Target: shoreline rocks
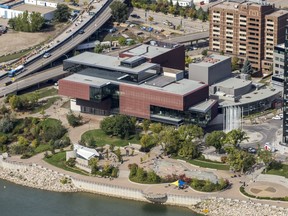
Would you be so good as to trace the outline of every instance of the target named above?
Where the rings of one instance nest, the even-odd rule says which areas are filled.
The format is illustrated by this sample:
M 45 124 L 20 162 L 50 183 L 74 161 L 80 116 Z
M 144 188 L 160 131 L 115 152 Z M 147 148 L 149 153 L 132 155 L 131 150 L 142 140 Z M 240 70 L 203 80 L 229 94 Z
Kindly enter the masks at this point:
M 288 209 L 286 208 L 278 207 L 265 204 L 257 203 L 255 203 L 251 201 L 244 201 L 224 199 L 212 199 L 210 200 L 206 200 L 194 206 L 190 207 L 190 209 L 201 214 L 212 216 L 216 215 L 219 216 L 255 216 L 284 216 L 288 215 Z
M 0 166 L 0 178 L 14 183 L 17 184 L 34 188 L 51 191 L 58 192 L 75 192 L 80 191 L 79 189 L 75 187 L 69 178 L 47 170 L 43 170 L 37 167 L 32 167 L 24 169 L 17 169 L 1 168 Z

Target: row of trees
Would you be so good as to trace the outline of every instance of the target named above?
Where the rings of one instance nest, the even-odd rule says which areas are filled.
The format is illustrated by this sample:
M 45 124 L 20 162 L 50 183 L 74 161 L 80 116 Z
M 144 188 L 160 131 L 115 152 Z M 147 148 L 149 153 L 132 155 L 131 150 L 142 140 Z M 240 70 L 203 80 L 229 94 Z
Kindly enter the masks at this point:
M 17 17 L 11 18 L 8 22 L 9 26 L 13 29 L 17 31 L 30 32 L 38 32 L 42 30 L 44 28 L 45 24 L 45 20 L 43 16 L 39 12 L 35 12 L 29 13 L 28 11 L 24 11 L 23 14 L 19 14 Z M 68 6 L 64 4 L 58 4 L 56 9 L 54 13 L 54 20 L 58 22 L 66 22 L 69 20 L 70 16 L 70 10 Z
M 22 13 L 24 14 L 20 14 L 16 17 L 12 18 L 8 21 L 9 26 L 15 30 L 17 31 L 30 32 L 36 32 L 40 31 L 43 27 L 45 22 L 45 20 L 39 12 L 33 12 L 29 14 L 28 11 L 26 11 Z
M 132 0 L 131 2 L 133 7 L 145 9 L 143 10 L 150 10 L 154 12 L 161 12 L 165 14 L 172 14 L 176 16 L 188 17 L 192 19 L 199 19 L 203 21 L 203 22 L 208 20 L 208 13 L 204 11 L 200 6 L 198 10 L 197 10 L 195 6 L 195 5 L 184 7 L 179 6 L 179 4 L 177 1 L 176 5 L 173 5 L 172 0 L 168 1 L 169 0 L 160 0 L 156 1 L 146 0 Z

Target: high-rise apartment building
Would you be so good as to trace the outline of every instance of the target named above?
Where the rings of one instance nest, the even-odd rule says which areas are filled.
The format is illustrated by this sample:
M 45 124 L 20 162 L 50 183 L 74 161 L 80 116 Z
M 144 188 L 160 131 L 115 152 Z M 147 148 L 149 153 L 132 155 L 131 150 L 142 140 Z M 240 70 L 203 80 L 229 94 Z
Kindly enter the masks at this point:
M 273 62 L 273 47 L 278 44 L 284 42 L 284 36 L 286 21 L 288 17 L 288 11 L 280 10 L 275 9 L 274 5 L 270 5 L 263 1 L 256 2 L 242 1 L 230 1 L 222 2 L 210 8 L 210 40 L 209 44 L 210 50 L 219 52 L 222 51 L 225 53 L 237 56 L 242 59 L 247 59 L 251 62 L 252 68 L 256 71 L 260 71 L 264 70 L 263 72 L 270 70 Z
M 287 80 L 288 76 L 288 26 L 286 26 L 285 29 L 285 36 L 284 51 L 284 80 L 283 85 L 284 83 L 283 96 L 283 142 L 287 144 L 288 142 L 288 78 Z

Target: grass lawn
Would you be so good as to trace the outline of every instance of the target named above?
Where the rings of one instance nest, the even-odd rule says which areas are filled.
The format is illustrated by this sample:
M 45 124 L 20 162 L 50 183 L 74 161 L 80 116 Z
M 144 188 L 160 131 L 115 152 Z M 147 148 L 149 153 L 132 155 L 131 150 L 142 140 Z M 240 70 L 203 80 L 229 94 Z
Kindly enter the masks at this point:
M 36 154 L 50 150 L 51 148 L 49 144 L 41 144 L 35 148 L 35 154 Z
M 273 169 L 270 170 L 265 173 L 266 174 L 277 175 L 282 176 L 286 178 L 288 178 L 288 165 L 284 164 L 283 165 L 282 169 L 277 170 Z
M 49 98 L 48 98 L 46 103 L 40 106 L 34 107 L 34 109 L 30 112 L 33 113 L 37 113 L 41 111 L 42 109 L 46 110 L 47 109 L 51 106 L 58 100 L 61 98 L 57 96 Z
M 25 55 L 31 51 L 32 50 L 27 50 L 22 52 L 21 52 L 5 56 L 0 57 L 0 63 L 9 61 L 20 58 L 21 57 Z
M 39 99 L 50 96 L 53 96 L 58 94 L 58 90 L 54 88 L 48 87 L 50 88 L 44 88 L 37 90 L 36 91 L 24 94 L 24 95 L 30 97 L 28 96 L 32 96 L 36 93 L 38 95 Z
M 134 136 L 131 136 L 129 140 L 119 139 L 121 138 L 115 137 L 116 136 L 111 137 L 107 135 L 100 129 L 94 129 L 96 130 L 91 130 L 84 133 L 81 138 L 82 140 L 93 139 L 94 141 L 93 145 L 94 144 L 99 147 L 99 146 L 103 146 L 107 144 L 113 144 L 116 146 L 124 146 L 129 145 L 129 142 L 135 144 L 139 144 L 140 142 L 140 141 L 135 139 Z
M 49 158 L 44 158 L 44 162 L 45 161 L 50 164 L 59 168 L 63 169 L 67 171 L 73 172 L 79 174 L 85 175 L 89 175 L 88 173 L 77 168 L 73 168 L 66 166 L 65 161 L 66 163 L 66 152 L 64 151 L 65 152 L 60 152 L 53 155 Z

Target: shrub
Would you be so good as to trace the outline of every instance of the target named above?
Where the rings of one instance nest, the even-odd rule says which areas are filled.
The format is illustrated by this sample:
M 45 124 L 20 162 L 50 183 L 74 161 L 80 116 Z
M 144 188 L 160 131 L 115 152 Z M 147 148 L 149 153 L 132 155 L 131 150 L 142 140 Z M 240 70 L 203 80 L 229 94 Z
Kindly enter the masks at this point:
M 70 158 L 66 161 L 66 165 L 70 167 L 75 167 L 76 163 L 76 158 Z

